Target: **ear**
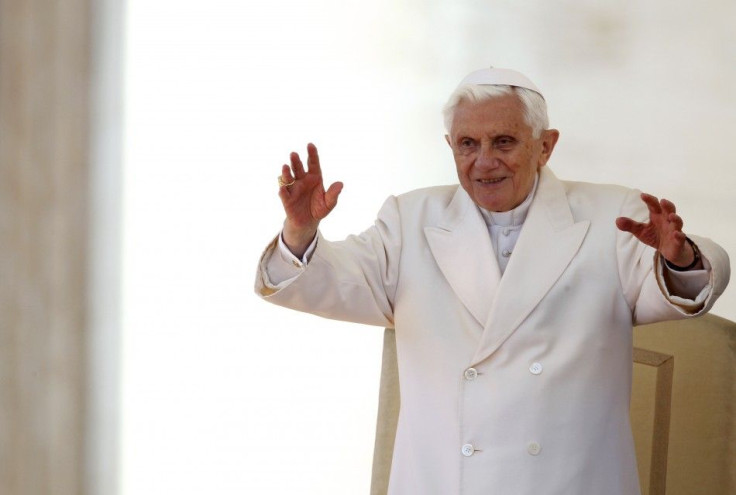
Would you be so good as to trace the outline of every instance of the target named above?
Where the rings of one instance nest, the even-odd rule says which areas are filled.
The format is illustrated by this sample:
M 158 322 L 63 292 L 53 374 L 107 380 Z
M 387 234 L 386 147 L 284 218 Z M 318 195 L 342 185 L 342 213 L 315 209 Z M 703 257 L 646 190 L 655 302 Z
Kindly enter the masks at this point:
M 559 137 L 559 131 L 555 129 L 548 129 L 543 131 L 541 136 L 540 136 L 542 148 L 539 161 L 538 168 L 544 167 L 551 156 Z
M 452 148 L 451 139 L 449 135 L 447 133 L 445 136 L 445 139 L 448 145 Z

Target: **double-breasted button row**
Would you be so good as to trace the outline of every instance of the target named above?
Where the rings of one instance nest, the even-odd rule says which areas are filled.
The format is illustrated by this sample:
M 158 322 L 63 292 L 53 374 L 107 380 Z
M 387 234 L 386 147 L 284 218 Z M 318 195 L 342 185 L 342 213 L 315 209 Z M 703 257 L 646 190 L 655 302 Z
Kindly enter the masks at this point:
M 479 374 L 477 369 L 470 367 L 465 370 L 463 374 L 465 380 L 469 381 L 473 381 L 477 378 Z M 542 364 L 538 362 L 534 362 L 529 366 L 529 370 L 533 375 L 537 375 L 541 374 L 544 368 Z
M 541 453 L 542 447 L 537 441 L 532 441 L 527 444 L 527 450 L 528 454 L 533 456 L 537 456 Z M 469 443 L 462 445 L 461 450 L 462 455 L 466 457 L 470 457 L 480 451 L 472 444 Z

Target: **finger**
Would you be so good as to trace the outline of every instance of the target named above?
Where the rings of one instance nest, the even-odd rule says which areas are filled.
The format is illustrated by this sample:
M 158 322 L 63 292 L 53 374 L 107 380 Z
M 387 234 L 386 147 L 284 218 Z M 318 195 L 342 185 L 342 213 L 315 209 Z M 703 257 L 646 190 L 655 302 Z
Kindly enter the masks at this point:
M 283 182 L 287 183 L 287 184 L 293 181 L 294 179 L 291 168 L 290 169 L 289 165 L 284 164 L 282 167 L 281 175 Z
M 295 178 L 298 179 L 304 177 L 305 173 L 304 169 L 303 164 L 299 156 L 295 151 L 290 154 L 291 166 L 294 173 Z
M 294 179 L 291 172 L 291 168 L 287 165 L 285 163 L 282 167 L 280 178 L 284 184 L 279 187 L 279 194 L 282 199 L 289 197 L 289 193 L 288 188 L 285 184 L 290 184 Z M 286 194 L 282 197 L 282 192 Z
M 336 206 L 338 197 L 341 192 L 343 188 L 343 182 L 335 182 L 329 187 L 325 194 L 325 203 L 328 209 L 331 210 Z
M 310 173 L 321 174 L 321 168 L 319 160 L 318 152 L 316 147 L 312 142 L 307 145 L 308 156 L 307 165 Z
M 280 186 L 279 189 L 278 194 L 281 200 L 284 207 L 285 207 L 286 209 L 287 205 L 292 201 L 290 188 L 285 186 Z M 282 177 L 283 179 L 283 174 Z
M 644 229 L 644 224 L 637 222 L 630 218 L 626 217 L 620 217 L 616 219 L 616 225 L 618 229 L 625 232 L 629 232 L 636 236 Z
M 661 206 L 657 197 L 650 195 L 646 193 L 642 193 L 640 197 L 641 197 L 642 201 L 646 204 L 650 212 L 650 213 L 659 214 L 661 213 Z
M 674 213 L 670 213 L 668 216 L 668 220 L 672 225 L 676 231 L 681 231 L 683 226 L 683 221 L 680 216 Z
M 671 213 L 676 213 L 676 208 L 674 204 L 670 201 L 664 198 L 660 200 L 660 205 L 663 211 L 664 212 L 668 214 Z

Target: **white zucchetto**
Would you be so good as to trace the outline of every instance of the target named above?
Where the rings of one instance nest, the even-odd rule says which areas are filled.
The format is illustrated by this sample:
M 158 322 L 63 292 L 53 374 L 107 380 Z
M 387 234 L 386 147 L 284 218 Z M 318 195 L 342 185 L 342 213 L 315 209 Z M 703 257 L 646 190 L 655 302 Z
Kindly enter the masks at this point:
M 475 71 L 467 75 L 459 84 L 458 88 L 467 85 L 504 85 L 520 87 L 534 91 L 544 98 L 540 90 L 531 80 L 521 73 L 511 69 L 507 69 L 490 67 Z

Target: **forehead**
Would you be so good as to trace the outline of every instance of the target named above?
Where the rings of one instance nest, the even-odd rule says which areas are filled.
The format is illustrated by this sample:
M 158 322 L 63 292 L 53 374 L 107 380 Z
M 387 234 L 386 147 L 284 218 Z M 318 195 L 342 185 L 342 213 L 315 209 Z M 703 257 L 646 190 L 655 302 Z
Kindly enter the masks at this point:
M 531 128 L 526 123 L 524 117 L 524 108 L 520 99 L 515 94 L 509 94 L 477 102 L 462 100 L 457 106 L 455 110 L 452 127 L 452 134 L 465 133 L 512 132 L 522 132 L 527 131 L 531 132 Z

